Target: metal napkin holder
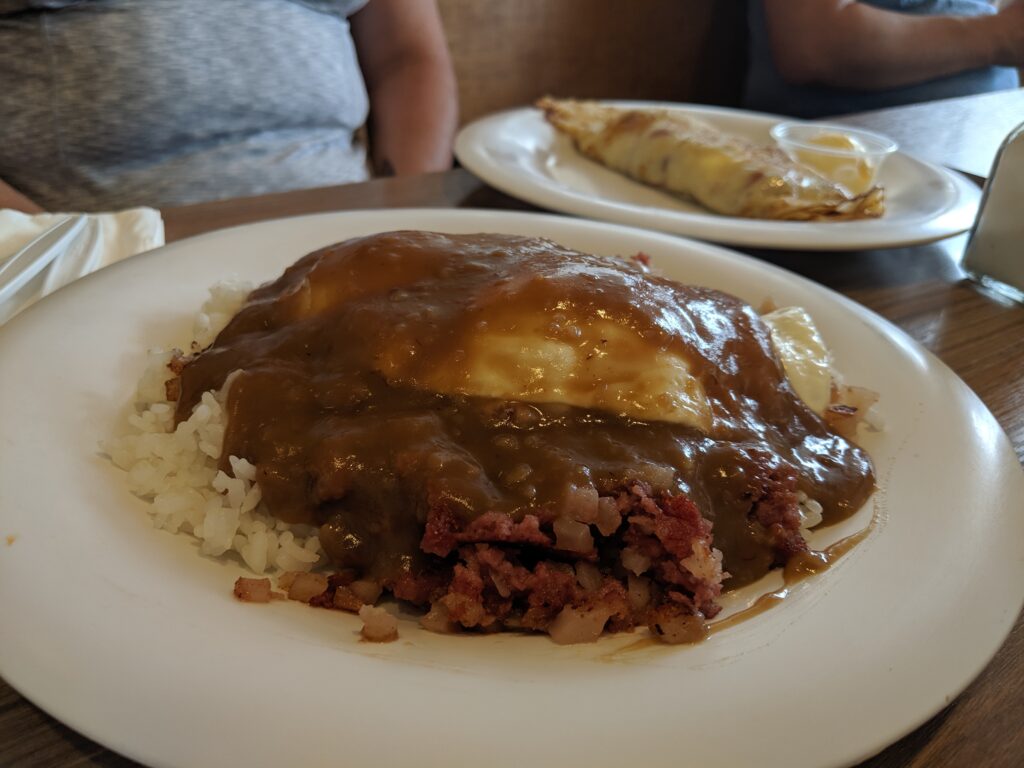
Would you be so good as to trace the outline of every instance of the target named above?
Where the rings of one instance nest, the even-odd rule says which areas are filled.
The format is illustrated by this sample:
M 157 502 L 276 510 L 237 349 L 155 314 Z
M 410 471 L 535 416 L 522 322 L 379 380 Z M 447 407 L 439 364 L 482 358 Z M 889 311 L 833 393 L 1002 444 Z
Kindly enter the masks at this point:
M 1024 302 L 1024 123 L 1010 132 L 999 149 L 982 196 L 980 207 L 966 247 L 963 267 L 970 278 L 988 290 L 1015 301 Z

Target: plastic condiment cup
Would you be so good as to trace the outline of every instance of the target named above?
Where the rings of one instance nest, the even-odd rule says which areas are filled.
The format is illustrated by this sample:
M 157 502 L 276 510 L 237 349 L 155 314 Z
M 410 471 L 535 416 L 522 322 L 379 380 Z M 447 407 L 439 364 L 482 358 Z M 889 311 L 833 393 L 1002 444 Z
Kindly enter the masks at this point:
M 878 174 L 886 158 L 899 148 L 896 142 L 881 134 L 837 124 L 794 122 L 781 122 L 772 127 L 770 134 L 782 150 L 793 160 L 809 167 L 841 186 L 852 195 L 862 194 L 874 186 Z

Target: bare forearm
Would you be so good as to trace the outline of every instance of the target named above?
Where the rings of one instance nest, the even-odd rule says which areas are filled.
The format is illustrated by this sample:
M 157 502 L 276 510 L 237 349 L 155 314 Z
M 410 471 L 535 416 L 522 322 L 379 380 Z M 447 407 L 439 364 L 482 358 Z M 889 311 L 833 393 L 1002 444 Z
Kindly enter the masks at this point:
M 457 118 L 457 100 L 455 78 L 435 0 L 373 0 L 352 18 L 352 30 L 370 97 L 373 157 L 377 171 L 401 174 L 414 174 L 450 168 L 452 145 Z
M 29 198 L 0 179 L 0 209 L 11 209 L 21 211 L 28 213 L 37 213 L 42 212 L 45 210 Z
M 1013 36 L 1018 32 L 1011 24 L 1001 29 L 999 17 L 919 16 L 883 10 L 863 3 L 846 0 L 763 0 L 773 55 L 781 74 L 791 82 L 874 89 L 902 86 L 994 64 L 1016 65 Z
M 446 61 L 436 62 L 411 59 L 405 62 L 396 62 L 394 68 L 370 88 L 372 111 L 372 143 L 375 168 L 380 172 L 406 175 L 448 169 L 452 162 L 452 142 L 457 119 L 457 102 L 451 70 Z

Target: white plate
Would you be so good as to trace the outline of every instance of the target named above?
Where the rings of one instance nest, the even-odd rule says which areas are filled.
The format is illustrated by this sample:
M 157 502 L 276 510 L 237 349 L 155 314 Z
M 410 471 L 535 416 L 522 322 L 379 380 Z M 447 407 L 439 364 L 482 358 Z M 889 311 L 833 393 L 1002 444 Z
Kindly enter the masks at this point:
M 663 235 L 561 217 L 489 212 L 403 210 L 325 215 L 264 223 L 208 234 L 117 264 L 56 293 L 0 329 L 0 674 L 15 688 L 68 725 L 129 757 L 158 766 L 468 765 L 484 759 L 488 765 L 817 766 L 853 763 L 894 741 L 944 706 L 984 667 L 1008 632 L 1024 597 L 1024 477 L 1007 440 L 988 411 L 958 378 L 915 342 L 865 309 L 800 277 L 728 251 Z M 542 234 L 579 249 L 624 255 L 643 249 L 669 276 L 728 289 L 752 302 L 770 296 L 810 309 L 850 380 L 879 390 L 888 431 L 869 442 L 879 473 L 879 528 L 831 571 L 802 584 L 785 604 L 695 646 L 616 652 L 635 638 L 607 638 L 587 647 L 560 647 L 541 636 L 439 636 L 406 625 L 394 645 L 360 644 L 355 617 L 290 603 L 245 606 L 230 596 L 240 566 L 201 559 L 188 539 L 152 529 L 142 503 L 128 495 L 122 474 L 101 457 L 96 445 L 123 417 L 148 346 L 182 338 L 209 285 L 232 276 L 268 280 L 307 251 L 347 237 L 397 228 Z
M 538 206 L 590 218 L 655 229 L 722 243 L 752 247 L 821 250 L 847 250 L 907 245 L 940 239 L 968 230 L 977 214 L 981 190 L 960 174 L 898 152 L 885 162 L 878 181 L 886 189 L 887 211 L 880 219 L 845 222 L 799 222 L 773 221 L 722 216 L 632 180 L 580 155 L 567 137 L 548 124 L 538 109 L 524 108 L 482 118 L 463 128 L 456 139 L 455 154 L 464 166 L 492 186 Z M 670 107 L 700 117 L 725 131 L 764 144 L 773 144 L 768 132 L 780 117 L 731 109 L 638 102 L 612 102 L 619 106 Z

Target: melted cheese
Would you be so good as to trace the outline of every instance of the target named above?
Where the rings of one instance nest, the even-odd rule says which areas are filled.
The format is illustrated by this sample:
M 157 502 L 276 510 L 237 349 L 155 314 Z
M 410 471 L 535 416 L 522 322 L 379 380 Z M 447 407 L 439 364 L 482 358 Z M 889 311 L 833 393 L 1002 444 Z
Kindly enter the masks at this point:
M 832 378 L 831 355 L 810 315 L 801 307 L 786 307 L 763 315 L 762 319 L 769 325 L 773 346 L 783 365 L 786 375 L 797 394 L 810 408 L 821 416 L 830 402 Z

